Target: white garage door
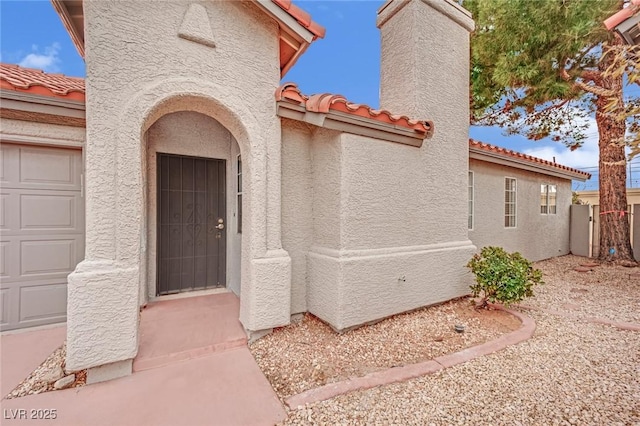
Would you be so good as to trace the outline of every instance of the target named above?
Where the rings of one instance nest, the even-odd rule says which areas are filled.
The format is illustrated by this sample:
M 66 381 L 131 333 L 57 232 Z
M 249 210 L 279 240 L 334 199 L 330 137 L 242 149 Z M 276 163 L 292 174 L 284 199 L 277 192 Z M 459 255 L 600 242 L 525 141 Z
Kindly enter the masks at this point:
M 81 181 L 82 155 L 80 150 L 8 144 L 3 143 L 0 147 L 0 231 L 0 306 L 1 330 L 7 330 L 66 321 L 67 276 L 84 257 L 84 201 L 81 196 Z

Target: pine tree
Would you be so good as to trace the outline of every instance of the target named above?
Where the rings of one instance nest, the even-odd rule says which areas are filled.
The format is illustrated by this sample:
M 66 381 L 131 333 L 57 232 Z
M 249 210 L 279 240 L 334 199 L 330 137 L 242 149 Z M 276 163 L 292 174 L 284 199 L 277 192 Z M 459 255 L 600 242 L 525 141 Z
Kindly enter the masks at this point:
M 622 0 L 464 0 L 464 6 L 471 11 L 476 22 L 476 29 L 472 36 L 471 88 L 470 93 L 472 124 L 499 125 L 509 134 L 521 134 L 533 140 L 548 138 L 566 144 L 571 150 L 578 149 L 584 142 L 590 118 L 595 114 L 599 140 L 599 179 L 601 222 L 600 235 L 600 258 L 609 261 L 633 261 L 626 195 L 626 163 L 625 146 L 632 146 L 632 153 L 637 153 L 639 145 L 638 98 L 623 98 L 623 84 L 640 84 L 638 62 L 639 46 L 625 46 L 619 37 L 605 28 L 602 22 L 623 7 Z

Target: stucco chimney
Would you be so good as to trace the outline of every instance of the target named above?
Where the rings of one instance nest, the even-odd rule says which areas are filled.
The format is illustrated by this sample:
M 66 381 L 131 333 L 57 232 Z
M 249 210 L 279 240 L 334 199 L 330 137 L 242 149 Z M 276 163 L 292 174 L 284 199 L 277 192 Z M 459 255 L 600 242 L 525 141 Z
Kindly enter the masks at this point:
M 469 12 L 452 0 L 390 0 L 378 10 L 377 25 L 381 32 L 381 77 L 380 100 L 381 108 L 416 119 L 431 120 L 434 124 L 434 136 L 422 146 L 423 167 L 428 173 L 432 201 L 443 211 L 435 213 L 433 222 L 445 227 L 451 242 L 467 240 L 469 146 L 468 141 L 469 119 L 469 47 L 470 32 L 474 30 L 474 23 Z M 443 220 L 446 216 L 447 225 Z
M 388 0 L 378 11 L 377 25 L 381 32 L 381 76 L 380 99 L 381 108 L 397 113 L 402 113 L 417 119 L 429 119 L 434 121 L 436 133 L 445 131 L 451 124 L 459 130 L 466 145 L 469 117 L 469 33 L 475 28 L 470 12 L 451 0 Z

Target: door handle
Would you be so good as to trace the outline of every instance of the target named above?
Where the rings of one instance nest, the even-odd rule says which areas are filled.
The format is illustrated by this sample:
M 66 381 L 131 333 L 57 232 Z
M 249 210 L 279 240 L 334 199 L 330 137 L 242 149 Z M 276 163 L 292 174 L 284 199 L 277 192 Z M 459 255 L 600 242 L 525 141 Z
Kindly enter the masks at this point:
M 219 230 L 225 229 L 223 228 L 225 227 L 224 224 L 221 223 L 215 226 L 215 228 Z

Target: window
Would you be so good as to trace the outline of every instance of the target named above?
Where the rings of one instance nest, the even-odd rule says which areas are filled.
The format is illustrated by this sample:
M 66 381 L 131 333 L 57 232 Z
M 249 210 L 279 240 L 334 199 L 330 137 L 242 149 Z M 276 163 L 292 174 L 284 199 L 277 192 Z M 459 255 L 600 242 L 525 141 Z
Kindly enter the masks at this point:
M 516 200 L 516 191 L 517 187 L 515 178 L 505 178 L 505 228 L 516 228 L 516 213 L 517 209 Z
M 241 155 L 238 155 L 237 158 L 237 232 L 242 234 L 242 166 Z
M 468 229 L 471 230 L 473 229 L 473 224 L 474 202 L 474 175 L 472 171 L 469 171 L 468 174 Z
M 546 185 L 542 184 L 541 187 L 541 199 L 540 208 L 541 214 L 556 214 L 557 209 L 556 204 L 556 191 L 557 193 L 556 185 Z

